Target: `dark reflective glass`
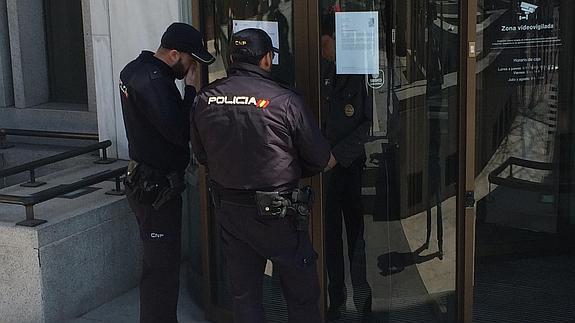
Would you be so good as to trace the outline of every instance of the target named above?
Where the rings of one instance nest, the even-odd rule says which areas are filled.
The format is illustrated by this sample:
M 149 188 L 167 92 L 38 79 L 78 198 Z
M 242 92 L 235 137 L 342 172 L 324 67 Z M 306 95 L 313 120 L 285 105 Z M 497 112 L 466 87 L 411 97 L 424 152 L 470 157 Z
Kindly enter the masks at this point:
M 459 2 L 455 1 L 325 1 L 321 2 L 321 42 L 322 46 L 321 103 L 321 119 L 324 132 L 339 163 L 334 169 L 324 174 L 324 196 L 325 250 L 329 300 L 328 319 L 341 322 L 455 322 L 456 226 L 456 196 L 458 153 L 458 98 L 457 93 Z M 362 59 L 366 62 L 362 67 L 353 62 Z M 369 22 L 375 16 L 377 23 Z
M 338 155 L 342 154 L 340 166 L 324 175 L 323 210 L 326 260 L 325 267 L 329 286 L 326 292 L 333 309 L 327 315 L 339 322 L 455 322 L 456 200 L 458 153 L 458 118 L 457 93 L 459 1 L 341 1 L 321 1 L 318 19 L 323 31 L 330 14 L 335 19 L 335 13 L 363 12 L 373 15 L 368 25 L 378 30 L 374 35 L 332 32 L 332 40 L 321 36 L 322 46 L 336 46 L 338 41 L 345 41 L 348 47 L 357 46 L 353 37 L 372 37 L 358 47 L 374 50 L 376 68 L 373 73 L 337 74 L 337 63 L 322 57 L 320 83 L 321 107 L 311 107 L 320 110 L 322 128 Z M 279 65 L 274 67 L 274 74 L 279 81 L 294 85 L 293 46 L 293 1 L 226 1 L 205 1 L 205 14 L 208 46 L 218 61 L 209 67 L 209 82 L 225 76 L 227 42 L 234 20 L 254 20 L 277 21 L 280 32 Z M 225 265 L 215 222 L 210 215 L 213 265 L 211 285 L 214 289 L 212 302 L 222 308 L 231 309 L 231 300 L 227 291 L 225 276 Z M 287 322 L 286 311 L 277 279 L 271 276 L 264 278 L 264 304 L 270 322 Z M 351 132 L 353 140 L 338 146 Z
M 573 274 L 575 265 L 574 240 L 575 218 L 573 180 L 574 158 L 574 62 L 575 27 L 574 22 L 575 2 L 544 0 L 507 1 L 483 0 L 478 2 L 478 41 L 476 175 L 477 220 L 476 227 L 476 256 L 474 302 L 474 322 L 572 322 L 575 318 L 573 304 L 575 285 Z

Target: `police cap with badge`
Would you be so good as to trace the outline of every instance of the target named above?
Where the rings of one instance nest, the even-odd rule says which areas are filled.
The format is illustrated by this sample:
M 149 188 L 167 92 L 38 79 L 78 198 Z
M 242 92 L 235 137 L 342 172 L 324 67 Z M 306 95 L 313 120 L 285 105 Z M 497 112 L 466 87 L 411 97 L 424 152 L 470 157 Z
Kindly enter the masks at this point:
M 236 59 L 245 60 L 256 59 L 258 60 L 266 54 L 270 52 L 279 53 L 279 50 L 273 46 L 272 41 L 268 34 L 263 30 L 255 28 L 248 28 L 237 32 L 232 35 L 230 47 L 230 55 Z

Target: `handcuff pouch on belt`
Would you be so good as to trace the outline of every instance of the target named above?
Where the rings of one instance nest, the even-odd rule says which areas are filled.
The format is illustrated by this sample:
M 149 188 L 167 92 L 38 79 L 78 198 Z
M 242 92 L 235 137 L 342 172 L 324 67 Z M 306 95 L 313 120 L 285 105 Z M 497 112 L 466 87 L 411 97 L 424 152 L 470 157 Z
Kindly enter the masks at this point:
M 258 211 L 261 216 L 274 216 L 282 218 L 288 215 L 293 216 L 295 228 L 299 231 L 307 231 L 309 223 L 310 210 L 313 204 L 313 192 L 310 186 L 307 186 L 293 190 L 288 196 L 282 195 L 278 192 L 272 191 L 273 192 L 256 191 L 255 197 Z
M 274 191 L 270 192 L 260 191 L 256 191 L 255 195 L 258 211 L 261 216 L 273 216 L 282 218 L 287 215 L 287 209 L 291 202 L 290 200 L 280 195 L 279 192 Z
M 134 161 L 130 161 L 128 167 L 125 179 L 124 184 L 128 189 L 128 193 L 133 199 L 142 204 L 151 203 L 155 210 L 159 210 L 162 206 L 173 198 L 180 195 L 185 189 L 185 181 L 182 173 L 175 171 L 165 174 L 155 169 L 141 163 Z

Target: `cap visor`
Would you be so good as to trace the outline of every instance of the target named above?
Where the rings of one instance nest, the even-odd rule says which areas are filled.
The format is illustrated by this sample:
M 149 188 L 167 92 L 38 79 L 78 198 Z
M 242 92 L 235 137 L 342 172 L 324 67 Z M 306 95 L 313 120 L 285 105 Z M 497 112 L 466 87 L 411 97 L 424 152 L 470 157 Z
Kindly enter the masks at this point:
M 198 51 L 190 53 L 189 54 L 202 63 L 207 64 L 212 64 L 215 60 L 215 58 L 207 51 L 202 49 Z

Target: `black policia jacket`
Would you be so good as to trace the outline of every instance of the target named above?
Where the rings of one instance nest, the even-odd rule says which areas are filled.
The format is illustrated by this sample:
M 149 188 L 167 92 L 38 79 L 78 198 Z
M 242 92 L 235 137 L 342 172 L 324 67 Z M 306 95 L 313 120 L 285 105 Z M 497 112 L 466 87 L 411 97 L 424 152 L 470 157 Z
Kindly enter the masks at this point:
M 196 94 L 195 88 L 191 86 L 186 86 L 183 100 L 174 82 L 175 76 L 171 68 L 162 61 L 154 57 L 152 52 L 144 51 L 140 56 L 126 66 L 120 74 L 120 93 L 125 126 L 129 145 L 129 158 L 165 172 L 185 170 L 190 160 L 189 144 L 189 112 Z
M 310 176 L 320 172 L 326 167 L 330 156 L 329 144 L 322 135 L 310 111 L 304 105 L 302 98 L 291 89 L 284 87 L 273 81 L 268 73 L 254 65 L 241 63 L 230 66 L 227 77 L 214 82 L 199 93 L 192 112 L 191 139 L 193 149 L 199 162 L 207 166 L 211 179 L 226 188 L 252 190 L 270 190 L 282 187 L 295 187 L 302 176 Z

